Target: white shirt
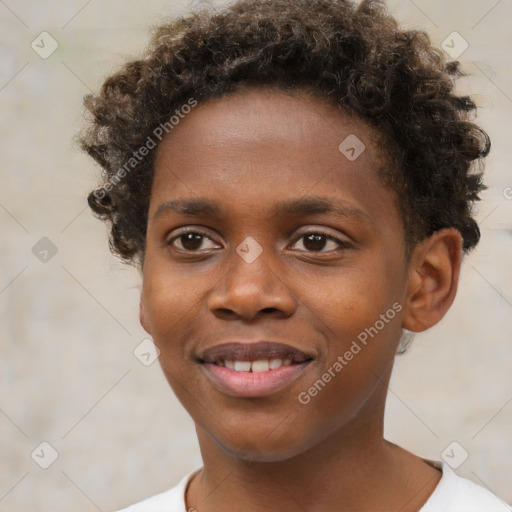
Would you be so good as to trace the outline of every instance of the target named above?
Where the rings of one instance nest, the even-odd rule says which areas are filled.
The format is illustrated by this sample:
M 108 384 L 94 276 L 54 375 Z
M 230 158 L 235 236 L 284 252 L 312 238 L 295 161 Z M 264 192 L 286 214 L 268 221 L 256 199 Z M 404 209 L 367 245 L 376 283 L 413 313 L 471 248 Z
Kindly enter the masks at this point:
M 466 479 L 459 476 L 445 463 L 430 461 L 425 461 L 442 470 L 442 477 L 431 496 L 418 512 L 512 512 L 512 508 L 490 491 Z M 188 483 L 198 469 L 183 478 L 176 486 L 169 490 L 146 499 L 140 502 L 118 511 L 119 512 L 187 512 L 185 502 L 185 494 Z

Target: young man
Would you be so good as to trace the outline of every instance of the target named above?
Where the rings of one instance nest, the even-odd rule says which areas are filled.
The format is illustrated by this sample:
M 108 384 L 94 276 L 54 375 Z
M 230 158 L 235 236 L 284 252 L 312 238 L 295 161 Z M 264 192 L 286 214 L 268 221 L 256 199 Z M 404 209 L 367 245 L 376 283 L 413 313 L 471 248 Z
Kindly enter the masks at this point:
M 440 322 L 456 295 L 462 252 L 475 247 L 480 234 L 470 210 L 483 186 L 472 164 L 486 156 L 490 146 L 487 134 L 466 119 L 475 106 L 469 98 L 454 95 L 453 80 L 460 74 L 456 63 L 446 63 L 421 32 L 402 32 L 380 2 L 365 1 L 358 6 L 341 0 L 242 0 L 219 12 L 195 14 L 159 28 L 146 55 L 107 79 L 100 93 L 85 100 L 94 117 L 82 145 L 104 168 L 102 184 L 88 196 L 92 209 L 111 225 L 111 247 L 120 257 L 141 267 L 143 281 L 140 320 L 160 351 L 159 362 L 170 385 L 195 422 L 204 465 L 170 490 L 131 507 L 127 511 L 370 511 L 436 512 L 504 511 L 510 508 L 488 491 L 455 475 L 448 466 L 418 457 L 383 439 L 383 421 L 387 386 L 404 331 L 421 332 Z

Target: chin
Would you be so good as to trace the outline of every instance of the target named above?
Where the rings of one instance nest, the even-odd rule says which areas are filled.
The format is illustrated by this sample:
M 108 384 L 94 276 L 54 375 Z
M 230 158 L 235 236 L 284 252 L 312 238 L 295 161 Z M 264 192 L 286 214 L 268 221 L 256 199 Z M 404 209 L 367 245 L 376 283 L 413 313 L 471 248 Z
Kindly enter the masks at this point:
M 254 440 L 249 440 L 238 449 L 230 443 L 229 445 L 225 445 L 218 443 L 223 450 L 232 457 L 244 462 L 253 463 L 266 463 L 287 461 L 305 452 L 302 446 L 293 445 L 289 443 L 285 445 L 275 446 L 272 444 L 270 447 L 263 439 L 262 441 Z
M 262 425 L 254 425 L 253 430 L 242 425 L 233 430 L 224 425 L 222 431 L 215 427 L 215 432 L 207 431 L 209 438 L 214 440 L 218 447 L 222 449 L 225 453 L 239 460 L 249 462 L 277 462 L 289 460 L 302 454 L 319 442 L 317 433 L 309 435 L 297 426 L 284 421 L 281 426 L 275 427 L 269 431 L 267 422 L 264 429 Z

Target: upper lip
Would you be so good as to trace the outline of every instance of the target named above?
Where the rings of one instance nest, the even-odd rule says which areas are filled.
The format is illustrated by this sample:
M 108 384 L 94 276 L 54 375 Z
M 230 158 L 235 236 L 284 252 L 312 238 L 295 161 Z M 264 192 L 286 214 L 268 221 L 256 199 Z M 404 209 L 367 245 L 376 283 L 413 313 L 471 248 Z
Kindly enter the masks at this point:
M 290 360 L 294 363 L 301 363 L 313 359 L 313 357 L 298 349 L 284 343 L 269 341 L 258 341 L 254 342 L 242 341 L 234 341 L 216 345 L 201 352 L 198 358 L 200 362 L 213 363 L 220 361 L 232 360 L 239 361 L 253 361 L 265 359 L 277 359 Z

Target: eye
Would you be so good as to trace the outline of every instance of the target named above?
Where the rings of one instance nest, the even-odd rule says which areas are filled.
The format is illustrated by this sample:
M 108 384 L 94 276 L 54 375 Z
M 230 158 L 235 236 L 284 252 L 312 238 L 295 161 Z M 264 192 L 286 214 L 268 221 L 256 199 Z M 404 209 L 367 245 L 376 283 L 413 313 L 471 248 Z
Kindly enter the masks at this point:
M 298 250 L 305 250 L 309 252 L 329 252 L 332 250 L 336 251 L 341 249 L 350 247 L 350 243 L 338 239 L 330 235 L 319 232 L 304 233 L 293 245 L 299 245 Z M 301 244 L 303 248 L 300 248 Z
M 209 236 L 202 232 L 195 230 L 186 230 L 172 237 L 167 243 L 167 245 L 186 252 L 193 252 L 206 249 L 211 249 L 220 247 Z

